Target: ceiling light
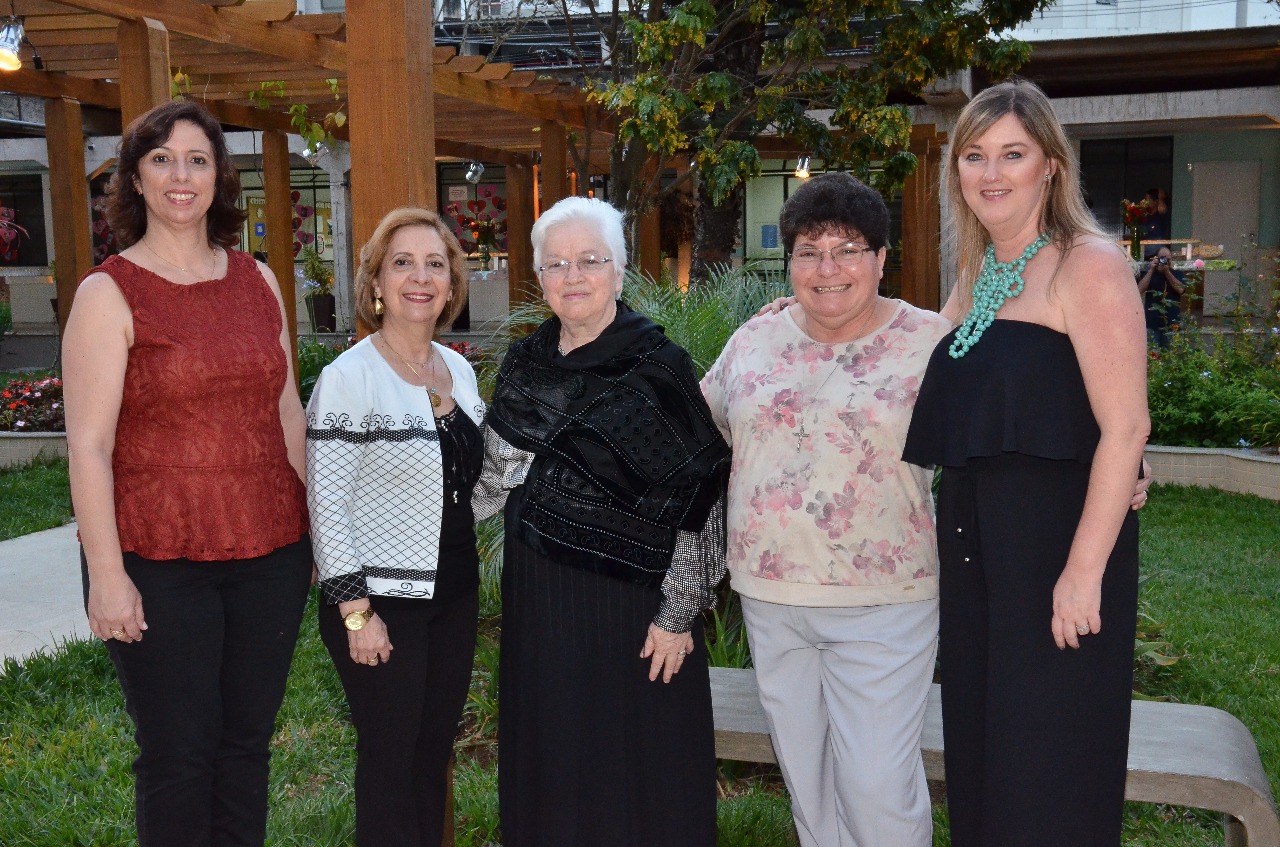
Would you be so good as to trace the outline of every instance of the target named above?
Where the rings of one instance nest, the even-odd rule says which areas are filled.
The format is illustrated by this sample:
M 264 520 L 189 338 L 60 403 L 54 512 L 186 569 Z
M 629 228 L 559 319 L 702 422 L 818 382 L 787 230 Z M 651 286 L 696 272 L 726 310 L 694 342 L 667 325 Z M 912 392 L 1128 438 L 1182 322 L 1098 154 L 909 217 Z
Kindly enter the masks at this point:
M 810 177 L 810 156 L 804 155 L 799 158 L 794 173 L 795 178 L 806 179 Z
M 479 182 L 484 172 L 485 168 L 483 164 L 477 161 L 471 161 L 468 166 L 465 175 L 465 179 L 470 183 L 475 184 Z
M 22 66 L 22 61 L 19 52 L 25 36 L 24 26 L 21 18 L 11 15 L 4 22 L 0 30 L 0 70 L 7 71 L 19 70 Z
M 313 145 L 309 143 L 300 154 L 313 168 L 318 166 L 319 161 L 330 152 L 329 146 L 322 142 L 318 142 Z

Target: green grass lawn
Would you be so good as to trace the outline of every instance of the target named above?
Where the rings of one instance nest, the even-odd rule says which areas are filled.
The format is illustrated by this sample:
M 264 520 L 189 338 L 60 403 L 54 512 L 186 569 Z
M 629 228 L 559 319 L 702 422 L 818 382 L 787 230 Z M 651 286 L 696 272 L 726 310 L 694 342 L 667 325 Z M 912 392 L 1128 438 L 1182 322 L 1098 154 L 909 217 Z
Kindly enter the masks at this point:
M 70 496 L 67 475 L 67 460 L 55 459 L 20 467 L 0 469 L 0 540 L 7 539 L 63 525 L 71 519 Z
M 1157 487 L 1143 516 L 1142 539 L 1144 606 L 1182 657 L 1175 666 L 1142 675 L 1144 694 L 1226 708 L 1253 730 L 1275 791 L 1280 790 L 1280 725 L 1275 704 L 1280 698 L 1280 617 L 1275 612 L 1280 579 L 1274 554 L 1280 549 L 1280 504 L 1251 497 L 1178 487 Z M 132 756 L 131 730 L 106 653 L 96 643 L 71 643 L 53 656 L 36 657 L 21 666 L 8 662 L 0 679 L 0 843 L 6 847 L 80 845 L 103 847 L 132 844 L 129 762 Z M 346 722 L 342 690 L 316 633 L 314 608 L 306 619 L 274 745 L 270 845 L 349 845 L 353 822 L 350 786 L 354 761 L 354 733 Z M 455 771 L 459 847 L 479 847 L 497 838 L 494 698 L 498 624 L 493 599 L 489 598 Z M 721 847 L 787 847 L 794 844 L 788 809 L 776 772 L 729 762 L 721 779 L 720 842 Z M 1219 816 L 1173 808 L 1135 805 L 1128 810 L 1125 832 L 1126 847 L 1207 847 L 1223 843 Z M 935 809 L 935 845 L 949 845 L 944 809 Z M 9 521 L 13 497 L 0 495 L 0 520 Z

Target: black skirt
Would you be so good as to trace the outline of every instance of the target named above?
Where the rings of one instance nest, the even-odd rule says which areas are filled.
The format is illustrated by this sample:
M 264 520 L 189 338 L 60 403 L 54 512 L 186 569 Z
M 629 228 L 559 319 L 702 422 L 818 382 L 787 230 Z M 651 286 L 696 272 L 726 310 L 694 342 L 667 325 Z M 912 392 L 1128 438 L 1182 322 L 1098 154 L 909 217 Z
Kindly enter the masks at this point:
M 648 680 L 649 661 L 638 657 L 661 599 L 659 591 L 560 565 L 541 556 L 508 532 L 504 554 L 499 733 L 499 789 L 503 847 L 683 847 L 714 847 L 716 794 L 713 722 L 707 663 L 700 621 L 692 631 L 696 647 L 670 683 Z M 511 527 L 523 490 L 518 488 L 507 503 L 507 525 Z

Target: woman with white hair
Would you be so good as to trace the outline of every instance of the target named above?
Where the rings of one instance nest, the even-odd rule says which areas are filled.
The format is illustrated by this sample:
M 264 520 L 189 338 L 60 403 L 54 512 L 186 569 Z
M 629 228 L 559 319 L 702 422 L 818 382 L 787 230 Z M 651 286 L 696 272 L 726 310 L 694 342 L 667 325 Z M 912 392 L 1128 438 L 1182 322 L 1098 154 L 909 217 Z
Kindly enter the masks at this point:
M 477 519 L 505 508 L 502 653 L 500 666 L 499 791 L 504 846 L 650 847 L 655 844 L 709 847 L 715 843 L 715 761 L 710 689 L 699 614 L 714 602 L 713 590 L 724 571 L 724 494 L 730 455 L 702 396 L 691 360 L 657 325 L 619 300 L 626 262 L 621 213 L 600 200 L 574 197 L 562 200 L 541 216 L 532 229 L 535 268 L 553 317 L 512 345 L 500 369 L 487 423 L 485 467 L 474 500 Z

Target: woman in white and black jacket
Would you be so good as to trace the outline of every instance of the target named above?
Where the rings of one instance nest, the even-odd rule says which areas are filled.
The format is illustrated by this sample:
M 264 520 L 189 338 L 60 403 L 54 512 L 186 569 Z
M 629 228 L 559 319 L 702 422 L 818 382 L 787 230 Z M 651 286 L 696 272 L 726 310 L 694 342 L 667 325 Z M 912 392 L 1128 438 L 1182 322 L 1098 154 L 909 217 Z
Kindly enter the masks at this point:
M 471 365 L 459 354 L 432 340 L 438 328 L 452 322 L 468 297 L 463 254 L 455 237 L 434 212 L 402 207 L 384 218 L 361 253 L 356 282 L 357 311 L 376 331 L 324 368 L 308 407 L 307 458 L 309 503 L 321 592 L 320 633 L 341 678 L 358 736 L 355 784 L 357 843 L 363 847 L 422 847 L 441 843 L 446 803 L 446 768 L 468 689 L 476 639 L 478 572 L 471 495 L 481 467 L 483 405 Z

